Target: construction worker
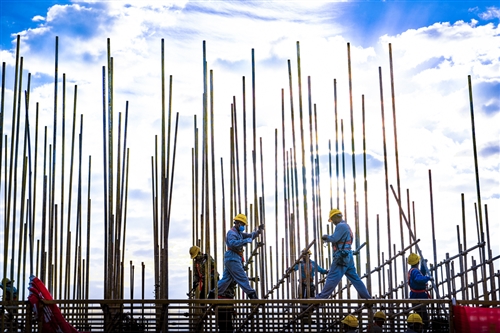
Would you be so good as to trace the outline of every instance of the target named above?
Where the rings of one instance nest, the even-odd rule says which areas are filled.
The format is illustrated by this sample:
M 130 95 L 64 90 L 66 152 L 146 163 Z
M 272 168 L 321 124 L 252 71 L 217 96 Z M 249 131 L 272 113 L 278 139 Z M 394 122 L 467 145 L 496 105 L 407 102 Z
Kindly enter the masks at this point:
M 224 257 L 224 270 L 222 279 L 218 283 L 218 291 L 220 294 L 224 293 L 233 280 L 237 283 L 246 294 L 249 299 L 257 299 L 257 292 L 249 285 L 249 279 L 244 269 L 243 262 L 244 262 L 243 251 L 243 247 L 250 243 L 262 233 L 264 229 L 264 225 L 262 224 L 255 230 L 251 233 L 244 232 L 247 226 L 247 217 L 243 214 L 238 214 L 233 218 L 234 226 L 227 232 L 226 241 L 227 250 Z M 215 289 L 210 291 L 209 298 L 214 298 Z
M 376 333 L 383 332 L 382 327 L 384 324 L 386 320 L 386 316 L 384 312 L 383 311 L 379 311 L 374 314 L 374 322 L 368 325 L 367 332 L 370 333 Z
M 321 292 L 315 297 L 318 299 L 327 299 L 332 293 L 344 275 L 349 279 L 361 298 L 368 299 L 372 299 L 366 287 L 358 275 L 355 267 L 351 247 L 353 240 L 353 235 L 349 226 L 342 218 L 342 212 L 337 209 L 332 209 L 329 214 L 329 222 L 331 222 L 335 225 L 335 229 L 333 235 L 323 235 L 322 238 L 323 242 L 329 242 L 333 243 L 333 259 L 326 280 L 326 282 Z
M 193 274 L 193 285 L 192 292 L 198 289 L 199 291 L 199 299 L 205 299 L 209 290 L 208 287 L 205 274 L 206 274 L 207 270 L 208 263 L 210 262 L 210 280 L 211 286 L 215 286 L 215 278 L 219 276 L 216 270 L 215 262 L 213 258 L 207 254 L 203 254 L 198 246 L 192 246 L 189 251 L 191 257 L 194 261 Z
M 412 252 L 407 258 L 407 262 L 411 267 L 408 273 L 407 279 L 410 290 L 410 299 L 429 299 L 430 295 L 427 289 L 427 283 L 433 278 L 430 276 L 428 276 L 426 268 L 423 261 L 419 271 L 418 266 L 420 261 L 420 256 Z M 422 304 L 419 308 L 414 311 L 423 319 L 424 327 L 426 331 L 429 326 L 429 320 L 425 304 Z
M 310 257 L 312 253 L 311 250 L 308 249 L 304 258 L 299 263 L 294 266 L 294 270 L 296 271 L 300 269 L 301 275 L 301 279 L 302 283 L 299 291 L 299 295 L 302 295 L 302 298 L 314 297 L 316 288 L 313 281 L 315 276 L 316 271 L 322 274 L 327 274 L 329 271 L 321 267 L 313 260 Z M 309 284 L 309 295 L 307 295 L 307 287 Z M 305 267 L 307 263 L 307 268 Z
M 2 283 L 0 284 L 0 288 L 4 289 L 3 290 L 3 299 L 6 301 L 17 301 L 18 299 L 18 293 L 17 289 L 13 284 L 14 280 L 10 280 L 10 279 L 6 277 L 2 279 Z
M 233 304 L 223 304 L 218 307 L 218 311 L 217 322 L 219 329 L 219 333 L 233 333 L 234 329 L 232 321 L 235 311 Z M 229 286 L 223 293 L 218 295 L 218 299 L 234 299 L 235 295 L 235 290 L 237 285 L 234 280 Z
M 341 322 L 341 328 L 343 332 L 348 333 L 357 333 L 358 331 L 357 329 L 358 325 L 358 321 L 356 317 L 352 315 L 348 314 Z
M 422 332 L 424 324 L 420 315 L 416 313 L 415 313 L 408 315 L 407 322 L 407 329 L 404 333 L 418 333 Z

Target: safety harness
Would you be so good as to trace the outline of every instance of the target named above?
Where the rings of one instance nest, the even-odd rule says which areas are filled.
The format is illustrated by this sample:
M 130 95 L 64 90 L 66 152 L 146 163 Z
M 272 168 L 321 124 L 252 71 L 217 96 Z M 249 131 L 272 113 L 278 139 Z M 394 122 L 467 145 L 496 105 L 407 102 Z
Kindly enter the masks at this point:
M 245 260 L 243 255 L 244 251 L 243 250 L 240 252 L 235 249 L 232 248 L 228 246 L 227 249 L 237 254 L 241 257 L 243 263 Z M 238 232 L 234 226 L 233 228 L 230 228 L 236 232 Z
M 408 271 L 408 275 L 407 282 L 408 280 L 408 285 L 411 291 L 415 293 L 425 293 L 429 299 L 431 298 L 429 293 L 427 289 L 418 290 L 411 287 L 410 283 L 411 279 L 411 275 L 413 271 L 414 270 L 418 270 L 417 268 L 413 267 Z
M 342 248 L 343 250 L 346 244 L 351 245 L 353 240 L 353 234 L 351 229 L 349 227 L 350 235 L 350 240 L 346 240 L 341 244 L 343 244 Z M 338 244 L 340 243 L 337 243 L 333 244 L 333 250 L 336 251 L 337 251 L 338 247 Z

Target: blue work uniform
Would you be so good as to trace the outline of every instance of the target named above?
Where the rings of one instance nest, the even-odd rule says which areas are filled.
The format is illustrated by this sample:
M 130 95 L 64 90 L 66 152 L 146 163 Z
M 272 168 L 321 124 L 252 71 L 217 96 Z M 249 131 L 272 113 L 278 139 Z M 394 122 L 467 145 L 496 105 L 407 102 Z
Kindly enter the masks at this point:
M 408 282 L 410 289 L 410 299 L 429 299 L 430 296 L 427 290 L 427 283 L 430 279 L 430 277 L 426 275 L 426 270 L 423 260 L 421 263 L 420 271 L 417 267 L 417 265 L 412 266 L 412 267 L 408 272 Z M 414 311 L 419 314 L 422 319 L 425 328 L 428 328 L 429 324 L 429 317 L 426 309 L 426 305 L 422 305 L 422 306 Z
M 310 264 L 309 271 L 309 275 L 311 279 L 311 280 L 315 277 L 315 273 L 318 271 L 319 273 L 324 274 L 328 273 L 328 270 L 325 269 L 321 267 L 314 261 L 310 259 L 309 260 L 309 266 Z M 302 278 L 302 280 L 306 280 L 306 276 L 305 263 L 302 259 L 302 261 L 300 261 L 300 266 Z M 294 269 L 296 272 L 299 268 L 299 264 L 294 265 Z
M 422 262 L 420 271 L 416 266 L 411 268 L 408 272 L 408 282 L 410 289 L 410 299 L 426 299 L 430 298 L 427 289 L 427 283 L 430 279 L 430 277 L 425 275 L 425 267 Z M 424 272 L 424 274 L 421 273 Z
M 307 289 L 309 284 L 309 297 L 315 297 L 316 288 L 313 281 L 316 271 L 320 272 L 322 274 L 328 273 L 328 271 L 320 266 L 313 260 L 309 259 L 309 268 L 306 272 L 306 265 L 305 260 L 300 260 L 300 268 L 302 280 L 301 286 L 299 286 L 299 296 L 301 291 L 302 298 L 306 298 L 308 294 L 307 293 Z M 299 270 L 299 264 L 297 264 L 292 268 L 296 271 Z M 309 282 L 307 279 L 307 271 L 309 272 Z
M 325 284 L 321 292 L 314 298 L 321 299 L 328 299 L 344 275 L 348 278 L 357 291 L 360 297 L 366 299 L 370 299 L 371 297 L 366 287 L 357 273 L 355 268 L 351 246 L 353 239 L 353 235 L 349 225 L 344 221 L 342 221 L 336 225 L 333 235 L 327 236 L 324 241 L 333 243 L 333 248 L 334 252 L 333 256 L 335 259 L 335 252 L 341 250 L 345 250 L 348 252 L 347 263 L 345 266 L 339 265 L 333 260 L 327 276 Z
M 224 293 L 233 280 L 237 283 L 244 292 L 248 295 L 255 293 L 255 290 L 250 286 L 248 277 L 244 269 L 243 263 L 244 259 L 243 254 L 243 247 L 254 239 L 259 235 L 258 230 L 250 233 L 241 232 L 234 227 L 227 232 L 226 241 L 227 250 L 224 257 L 224 270 L 222 279 L 218 283 L 218 293 L 220 294 Z

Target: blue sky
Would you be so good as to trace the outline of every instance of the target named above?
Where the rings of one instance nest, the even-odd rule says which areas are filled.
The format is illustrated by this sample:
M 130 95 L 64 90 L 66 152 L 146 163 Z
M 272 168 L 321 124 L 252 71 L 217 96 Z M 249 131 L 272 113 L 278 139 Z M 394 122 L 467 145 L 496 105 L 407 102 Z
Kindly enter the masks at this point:
M 440 259 L 447 252 L 456 253 L 455 234 L 448 231 L 461 221 L 460 193 L 465 193 L 471 235 L 475 234 L 473 207 L 476 197 L 467 78 L 472 77 L 476 128 L 482 194 L 492 216 L 500 216 L 500 160 L 500 53 L 499 30 L 500 8 L 498 1 L 401 1 L 292 2 L 280 1 L 205 2 L 144 0 L 127 2 L 1 1 L 0 56 L 6 64 L 6 129 L 10 135 L 10 126 L 15 46 L 12 42 L 17 34 L 21 34 L 21 54 L 24 60 L 24 85 L 28 72 L 32 74 L 30 103 L 40 103 L 40 124 L 51 128 L 53 119 L 54 63 L 55 36 L 59 37 L 59 81 L 66 73 L 68 101 L 67 114 L 72 107 L 73 89 L 78 86 L 77 114 L 84 114 L 84 156 L 92 155 L 92 215 L 96 240 L 102 236 L 102 122 L 101 72 L 106 63 L 106 38 L 110 38 L 115 70 L 115 111 L 122 112 L 129 101 L 129 144 L 131 151 L 128 217 L 130 225 L 127 241 L 126 261 L 146 262 L 149 289 L 152 266 L 150 157 L 154 154 L 154 135 L 160 135 L 160 40 L 165 39 L 166 75 L 173 75 L 173 107 L 180 117 L 173 217 L 174 223 L 171 232 L 171 298 L 184 298 L 187 288 L 188 244 L 191 239 L 191 196 L 191 149 L 193 145 L 193 117 L 197 116 L 199 125 L 202 88 L 202 42 L 206 40 L 208 68 L 214 72 L 216 131 L 216 158 L 227 159 L 227 129 L 230 123 L 230 106 L 235 95 L 238 109 L 242 110 L 242 75 L 247 79 L 247 110 L 251 109 L 251 51 L 255 50 L 257 99 L 257 134 L 264 142 L 266 212 L 270 220 L 274 218 L 274 129 L 281 131 L 281 88 L 288 94 L 287 60 L 291 62 L 295 94 L 297 73 L 296 42 L 300 42 L 303 89 L 307 88 L 307 77 L 311 76 L 312 98 L 317 106 L 322 193 L 328 193 L 328 140 L 333 140 L 333 79 L 337 81 L 339 118 L 343 120 L 345 135 L 348 208 L 352 206 L 350 131 L 346 44 L 351 45 L 357 174 L 361 176 L 361 97 L 365 97 L 371 218 L 378 213 L 384 220 L 385 196 L 379 80 L 379 66 L 382 76 L 391 183 L 395 182 L 388 46 L 392 45 L 394 66 L 399 153 L 403 191 L 408 188 L 418 207 L 422 246 L 432 248 L 430 236 L 423 231 L 430 227 L 428 183 L 428 170 L 432 170 L 436 190 L 435 201 Z M 102 247 L 98 242 L 92 245 L 93 270 L 102 272 Z M 291 144 L 290 115 L 286 114 L 287 149 Z M 493 240 L 500 237 L 498 224 L 490 226 Z M 323 212 L 328 211 L 329 197 L 325 194 Z M 269 228 L 267 236 L 274 240 L 275 229 Z M 92 297 L 101 298 L 99 286 Z M 304 94 L 304 109 L 307 113 L 307 98 Z M 217 251 L 222 256 L 223 247 L 219 243 Z M 363 184 L 358 177 L 358 191 Z M 101 281 L 96 273 L 96 286 Z M 287 113 L 291 107 L 286 99 Z M 392 200 L 392 212 L 397 209 Z M 500 253 L 498 245 L 493 254 Z
M 473 19 L 478 20 L 482 24 L 498 21 L 498 13 L 488 15 L 488 8 L 498 8 L 498 1 L 420 1 L 366 1 L 332 2 L 325 5 L 317 19 L 328 22 L 334 20 L 342 25 L 345 33 L 349 36 L 351 41 L 366 46 L 375 41 L 383 34 L 394 35 L 401 33 L 409 29 L 416 29 L 439 22 L 455 22 L 461 20 L 468 22 Z M 11 47 L 12 38 L 11 34 L 31 28 L 43 23 L 43 21 L 33 20 L 36 16 L 45 17 L 48 8 L 54 5 L 64 5 L 74 3 L 85 3 L 76 1 L 53 1 L 39 0 L 25 1 L 21 0 L 17 1 L 2 0 L 0 9 L 2 20 L 1 24 L 0 43 L 3 49 Z M 209 12 L 211 11 L 205 7 L 203 2 L 188 4 L 186 10 Z M 80 25 L 77 34 L 85 34 L 90 28 Z M 99 6 L 99 2 L 91 6 Z M 289 6 L 294 6 L 292 1 Z M 308 20 L 307 16 L 303 19 Z

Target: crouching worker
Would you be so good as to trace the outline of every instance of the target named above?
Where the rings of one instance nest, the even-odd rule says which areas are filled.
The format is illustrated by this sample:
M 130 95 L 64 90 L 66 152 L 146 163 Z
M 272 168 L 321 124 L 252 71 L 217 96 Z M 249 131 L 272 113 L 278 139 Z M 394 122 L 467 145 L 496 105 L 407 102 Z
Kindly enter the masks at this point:
M 205 299 L 207 295 L 209 289 L 208 285 L 208 281 L 206 278 L 206 272 L 208 271 L 210 275 L 210 284 L 212 287 L 215 286 L 215 278 L 219 276 L 216 271 L 215 262 L 213 258 L 210 255 L 202 253 L 200 247 L 196 246 L 192 246 L 190 249 L 190 257 L 194 260 L 193 279 L 193 286 L 192 291 L 199 291 L 199 299 Z
M 250 286 L 249 279 L 244 269 L 243 247 L 250 243 L 262 233 L 264 229 L 264 225 L 262 224 L 254 231 L 250 233 L 246 233 L 245 230 L 247 226 L 247 217 L 243 214 L 239 214 L 234 217 L 234 226 L 227 232 L 226 241 L 227 250 L 224 257 L 224 270 L 222 279 L 218 283 L 218 293 L 222 295 L 234 280 L 246 294 L 249 299 L 258 299 L 256 291 Z M 209 298 L 214 298 L 216 290 L 212 289 L 209 294 Z

